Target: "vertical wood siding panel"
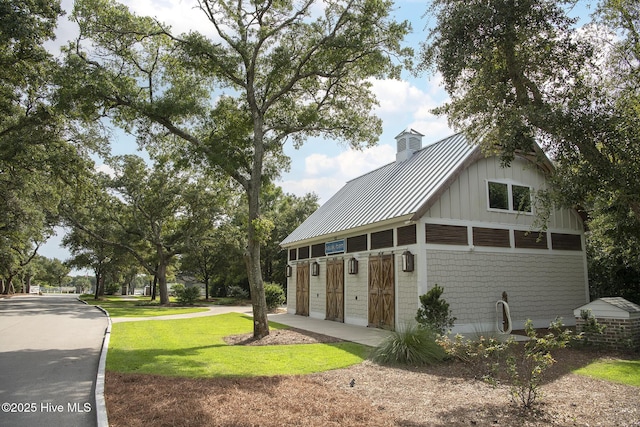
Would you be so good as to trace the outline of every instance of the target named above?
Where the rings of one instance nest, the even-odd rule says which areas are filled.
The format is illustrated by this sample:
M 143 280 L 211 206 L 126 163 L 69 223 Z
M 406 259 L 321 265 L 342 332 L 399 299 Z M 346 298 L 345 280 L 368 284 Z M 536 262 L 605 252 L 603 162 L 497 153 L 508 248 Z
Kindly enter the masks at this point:
M 451 186 L 451 193 L 450 197 L 451 205 L 451 218 L 456 219 L 462 219 L 461 204 L 461 200 L 462 196 L 461 191 L 461 179 L 457 179 Z
M 441 207 L 441 217 L 444 218 L 451 218 L 451 210 L 450 191 L 446 191 L 442 196 L 440 199 Z

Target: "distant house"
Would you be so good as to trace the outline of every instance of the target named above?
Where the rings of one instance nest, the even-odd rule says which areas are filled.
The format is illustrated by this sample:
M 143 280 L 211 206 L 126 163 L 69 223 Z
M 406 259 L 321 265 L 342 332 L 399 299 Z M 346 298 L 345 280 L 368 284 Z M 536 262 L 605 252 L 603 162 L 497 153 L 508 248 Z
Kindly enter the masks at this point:
M 588 289 L 583 220 L 573 209 L 554 209 L 545 232 L 534 228 L 536 213 L 535 194 L 546 187 L 546 176 L 552 169 L 550 162 L 535 164 L 531 155 L 518 156 L 509 167 L 502 168 L 497 157 L 485 157 L 477 145 L 469 144 L 460 133 L 422 148 L 422 134 L 410 128 L 396 136 L 397 148 L 396 161 L 350 181 L 288 236 L 281 244 L 288 252 L 288 310 L 295 314 L 365 326 L 388 328 L 413 320 L 419 305 L 419 297 L 437 284 L 445 289 L 443 294 L 457 318 L 454 332 L 492 331 L 497 323 L 496 303 L 506 291 L 514 329 L 522 328 L 526 319 L 532 319 L 536 327 L 546 326 L 559 315 L 567 324 L 575 324 L 573 310 L 588 301 Z

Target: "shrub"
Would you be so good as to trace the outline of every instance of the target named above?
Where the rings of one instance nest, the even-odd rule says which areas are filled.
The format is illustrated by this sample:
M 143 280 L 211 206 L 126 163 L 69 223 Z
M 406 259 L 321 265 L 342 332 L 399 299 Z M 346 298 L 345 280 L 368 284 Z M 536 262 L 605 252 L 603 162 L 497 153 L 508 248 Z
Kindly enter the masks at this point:
M 566 347 L 572 338 L 572 331 L 563 328 L 562 321 L 558 319 L 549 326 L 550 333 L 542 337 L 538 337 L 531 321 L 527 320 L 525 324 L 525 331 L 529 339 L 524 346 L 524 350 L 520 356 L 512 355 L 507 358 L 507 371 L 511 380 L 510 394 L 513 402 L 522 405 L 523 409 L 530 409 L 540 395 L 539 387 L 547 369 L 551 367 L 555 362 L 551 354 L 551 350 Z
M 173 286 L 173 290 L 176 296 L 178 303 L 184 305 L 193 305 L 200 295 L 200 291 L 199 287 L 186 287 L 181 284 L 177 284 Z
M 249 299 L 249 292 L 244 289 L 241 287 L 236 285 L 232 285 L 227 288 L 227 296 L 231 298 L 242 299 L 247 300 L 245 299 Z
M 439 337 L 438 342 L 444 349 L 449 356 L 457 359 L 469 365 L 476 372 L 482 375 L 483 379 L 496 387 L 506 372 L 506 378 L 509 382 L 509 392 L 512 402 L 519 405 L 524 409 L 531 409 L 535 402 L 541 395 L 539 388 L 546 372 L 555 362 L 551 354 L 551 350 L 565 347 L 576 337 L 570 330 L 564 329 L 560 320 L 551 323 L 549 328 L 550 332 L 542 337 L 538 337 L 531 321 L 527 320 L 525 324 L 525 331 L 529 339 L 523 346 L 517 345 L 515 340 L 511 338 L 504 342 L 492 337 L 488 338 L 480 337 L 475 340 L 466 339 L 460 335 L 456 335 L 454 341 L 445 336 Z
M 419 308 L 415 318 L 419 325 L 425 326 L 439 334 L 444 335 L 445 331 L 451 328 L 454 324 L 456 318 L 451 316 L 452 312 L 449 308 L 449 304 L 445 300 L 440 298 L 444 290 L 437 284 L 425 294 L 419 297 L 422 307 Z
M 104 290 L 104 294 L 107 295 L 114 295 L 118 293 L 121 289 L 121 286 L 117 283 L 112 283 L 114 282 L 107 284 L 106 283 Z
M 459 360 L 470 366 L 470 370 L 478 377 L 480 377 L 492 385 L 496 385 L 498 381 L 497 377 L 501 364 L 505 361 L 509 348 L 516 342 L 512 337 L 504 342 L 494 337 L 485 337 L 481 335 L 474 339 L 468 339 L 457 333 L 453 340 L 446 336 L 440 336 L 437 340 L 438 344 L 441 345 L 449 357 L 455 359 Z
M 280 285 L 273 283 L 265 283 L 264 287 L 266 302 L 268 310 L 273 310 L 283 304 L 286 300 L 285 296 L 284 291 Z
M 383 341 L 381 345 L 374 350 L 371 356 L 372 360 L 381 364 L 422 366 L 423 365 L 430 365 L 444 360 L 447 356 L 445 351 L 436 341 L 436 335 L 432 330 L 427 327 L 417 325 L 412 323 L 401 328 L 395 331 Z

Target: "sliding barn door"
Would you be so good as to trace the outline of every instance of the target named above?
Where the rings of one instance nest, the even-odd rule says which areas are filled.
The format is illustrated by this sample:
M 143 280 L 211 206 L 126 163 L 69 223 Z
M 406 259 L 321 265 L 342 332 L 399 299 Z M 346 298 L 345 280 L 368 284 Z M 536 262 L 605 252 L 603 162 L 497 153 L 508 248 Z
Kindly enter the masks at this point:
M 394 255 L 382 255 L 370 257 L 369 262 L 369 322 L 369 326 L 374 327 L 388 329 L 394 329 L 394 309 L 395 305 L 394 294 Z
M 296 314 L 298 315 L 309 316 L 309 262 L 304 263 L 300 263 L 296 265 Z
M 330 320 L 344 322 L 344 261 L 341 259 L 327 260 L 326 281 L 326 320 Z

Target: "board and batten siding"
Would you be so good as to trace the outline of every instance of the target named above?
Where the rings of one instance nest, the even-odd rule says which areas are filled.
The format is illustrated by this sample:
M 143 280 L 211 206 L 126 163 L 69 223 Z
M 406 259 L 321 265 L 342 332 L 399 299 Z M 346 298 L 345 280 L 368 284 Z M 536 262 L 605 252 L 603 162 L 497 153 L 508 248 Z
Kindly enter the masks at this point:
M 511 167 L 501 168 L 499 158 L 491 157 L 479 160 L 463 171 L 460 175 L 425 214 L 423 218 L 438 218 L 486 223 L 493 223 L 517 225 L 527 228 L 533 225 L 536 215 L 526 214 L 515 214 L 511 212 L 496 212 L 488 209 L 487 188 L 487 181 L 493 180 L 529 186 L 535 191 L 545 188 L 545 179 L 544 174 L 533 166 L 530 162 L 517 158 L 511 163 Z M 583 228 L 582 221 L 573 209 L 554 209 L 547 228 L 578 232 L 582 232 Z
M 310 274 L 309 283 L 309 317 L 320 319 L 325 319 L 326 303 L 326 263 L 324 260 L 320 263 L 319 274 L 317 277 Z
M 362 326 L 367 326 L 368 306 L 367 298 L 368 296 L 368 272 L 365 266 L 368 262 L 368 258 L 363 256 L 359 257 L 360 267 L 360 272 L 356 275 L 349 275 L 346 270 L 349 257 L 335 257 L 344 261 L 345 267 L 344 308 L 345 323 Z M 324 319 L 326 314 L 326 260 L 319 260 L 320 267 L 318 276 L 309 275 L 309 317 L 320 319 Z M 293 263 L 293 274 L 288 278 L 287 297 L 287 312 L 290 314 L 296 314 L 296 271 L 297 265 Z
M 437 284 L 445 289 L 442 297 L 450 304 L 453 314 L 457 319 L 454 331 L 471 333 L 495 330 L 496 311 L 495 304 L 501 297 L 503 291 L 507 292 L 509 305 L 514 329 L 522 329 L 527 318 L 533 320 L 535 327 L 548 327 L 550 322 L 558 316 L 563 317 L 563 322 L 567 325 L 574 325 L 573 310 L 586 302 L 584 258 L 576 255 L 548 254 L 541 253 L 534 256 L 524 253 L 492 253 L 488 252 L 435 250 L 427 249 L 426 254 L 428 288 L 430 289 Z
M 296 314 L 296 288 L 297 284 L 296 277 L 296 271 L 297 267 L 294 263 L 292 266 L 292 272 L 291 277 L 287 277 L 287 312 L 292 314 Z
M 416 283 L 418 271 L 408 272 L 402 272 L 402 256 L 398 255 L 395 259 L 396 295 L 395 294 L 396 314 L 396 325 L 400 326 L 415 322 L 415 316 L 420 305 L 418 287 Z M 416 257 L 415 262 L 421 262 Z
M 359 272 L 355 275 L 347 274 L 347 264 L 349 257 L 345 258 L 345 292 L 344 296 L 345 304 L 345 323 L 361 326 L 367 326 L 368 320 L 368 270 L 366 267 L 368 263 L 368 257 L 362 256 L 358 258 L 359 266 Z

